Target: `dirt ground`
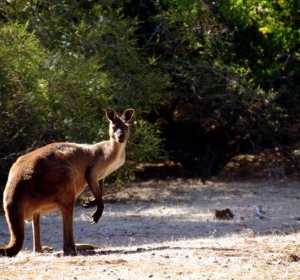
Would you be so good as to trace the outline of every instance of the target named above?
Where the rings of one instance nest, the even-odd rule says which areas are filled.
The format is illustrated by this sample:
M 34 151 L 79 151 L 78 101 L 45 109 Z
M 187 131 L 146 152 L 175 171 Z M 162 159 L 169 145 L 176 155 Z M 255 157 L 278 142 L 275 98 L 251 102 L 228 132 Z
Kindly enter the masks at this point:
M 300 183 L 295 181 L 280 182 L 263 180 L 254 182 L 225 182 L 209 181 L 204 184 L 199 180 L 192 180 L 173 180 L 137 182 L 123 187 L 119 190 L 111 187 L 106 189 L 104 215 L 97 224 L 91 225 L 92 208 L 86 209 L 77 204 L 74 217 L 74 234 L 77 243 L 90 243 L 99 247 L 95 251 L 81 252 L 77 257 L 63 257 L 62 252 L 62 228 L 60 215 L 56 212 L 42 217 L 41 222 L 42 239 L 43 245 L 53 246 L 54 252 L 39 254 L 32 253 L 32 236 L 30 223 L 26 227 L 26 239 L 22 251 L 14 258 L 0 258 L 0 279 L 300 279 Z M 8 241 L 9 236 L 5 218 L 0 216 L 0 241 L 2 245 Z M 233 219 L 215 219 L 215 210 L 221 210 L 229 208 L 234 215 Z

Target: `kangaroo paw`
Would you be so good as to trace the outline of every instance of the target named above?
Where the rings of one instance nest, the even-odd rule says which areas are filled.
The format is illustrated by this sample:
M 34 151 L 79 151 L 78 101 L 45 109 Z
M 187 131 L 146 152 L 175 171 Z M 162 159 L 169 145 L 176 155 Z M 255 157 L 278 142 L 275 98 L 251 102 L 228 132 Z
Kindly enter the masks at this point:
M 92 216 L 93 220 L 92 224 L 93 224 L 97 223 L 102 215 L 102 211 L 96 210 L 93 214 Z

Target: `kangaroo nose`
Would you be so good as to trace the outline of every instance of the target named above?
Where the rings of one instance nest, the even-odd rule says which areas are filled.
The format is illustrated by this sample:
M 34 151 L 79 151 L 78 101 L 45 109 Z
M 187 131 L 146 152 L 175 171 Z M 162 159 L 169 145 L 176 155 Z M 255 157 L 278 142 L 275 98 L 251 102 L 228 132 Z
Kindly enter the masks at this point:
M 117 133 L 117 138 L 118 136 L 119 140 L 122 140 L 120 141 L 124 140 L 124 134 L 122 130 L 120 129 L 118 129 L 116 133 Z
M 117 136 L 119 137 L 123 135 L 123 133 L 121 129 L 118 129 L 117 132 Z

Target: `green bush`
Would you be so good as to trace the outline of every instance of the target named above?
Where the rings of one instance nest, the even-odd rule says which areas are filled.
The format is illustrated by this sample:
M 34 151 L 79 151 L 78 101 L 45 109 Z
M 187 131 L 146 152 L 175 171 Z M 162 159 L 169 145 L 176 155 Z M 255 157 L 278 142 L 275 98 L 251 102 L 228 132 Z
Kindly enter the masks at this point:
M 48 108 L 47 103 L 47 77 L 45 69 L 45 64 L 47 53 L 39 43 L 34 34 L 26 32 L 26 25 L 10 24 L 10 25 L 0 25 L 0 89 L 0 156 L 1 168 L 0 172 L 7 172 L 8 165 L 12 164 L 10 160 L 23 151 L 34 147 L 40 144 L 41 139 L 47 119 Z

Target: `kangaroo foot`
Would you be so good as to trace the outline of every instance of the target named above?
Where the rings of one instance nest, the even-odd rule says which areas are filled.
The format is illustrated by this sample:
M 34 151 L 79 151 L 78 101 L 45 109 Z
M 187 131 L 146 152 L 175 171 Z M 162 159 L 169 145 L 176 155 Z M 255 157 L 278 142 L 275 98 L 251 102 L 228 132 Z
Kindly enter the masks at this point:
M 81 205 L 85 208 L 87 208 L 94 207 L 96 204 L 96 199 L 90 198 L 92 199 L 86 198 L 88 199 L 85 199 L 81 201 Z
M 77 256 L 77 250 L 75 249 L 64 249 L 64 256 Z
M 90 244 L 84 244 L 78 243 L 80 244 L 76 244 L 76 247 L 77 251 L 92 251 L 96 249 L 98 249 L 98 247 L 94 245 Z
M 48 253 L 53 252 L 53 247 L 48 246 L 44 246 L 40 248 L 34 250 L 35 253 Z

